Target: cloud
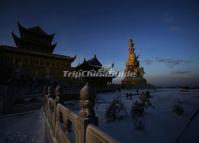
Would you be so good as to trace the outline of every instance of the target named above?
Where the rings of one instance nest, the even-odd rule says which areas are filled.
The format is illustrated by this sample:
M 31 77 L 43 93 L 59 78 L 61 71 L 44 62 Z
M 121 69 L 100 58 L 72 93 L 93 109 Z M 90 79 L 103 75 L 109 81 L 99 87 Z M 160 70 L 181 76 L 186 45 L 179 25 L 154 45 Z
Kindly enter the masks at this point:
M 156 57 L 156 61 L 160 63 L 164 63 L 170 65 L 168 66 L 173 66 L 177 65 L 184 64 L 192 63 L 194 61 L 190 60 L 178 59 L 166 58 L 162 58 Z
M 149 59 L 145 59 L 147 60 L 143 60 L 142 62 L 147 65 L 149 65 L 153 63 L 153 60 Z
M 191 72 L 192 71 L 187 71 L 183 70 L 185 71 L 181 70 L 177 70 L 179 71 L 174 71 L 170 74 L 174 74 L 181 75 L 190 74 Z

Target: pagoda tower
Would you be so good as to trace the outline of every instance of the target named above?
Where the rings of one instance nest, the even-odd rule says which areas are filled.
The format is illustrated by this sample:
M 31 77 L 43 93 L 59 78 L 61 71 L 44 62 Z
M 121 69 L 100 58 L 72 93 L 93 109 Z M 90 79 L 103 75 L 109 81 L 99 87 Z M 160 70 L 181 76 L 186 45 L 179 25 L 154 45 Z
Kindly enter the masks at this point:
M 144 68 L 140 66 L 138 58 L 140 56 L 136 56 L 135 51 L 134 44 L 132 39 L 129 39 L 128 46 L 129 53 L 128 54 L 128 61 L 127 61 L 124 73 L 125 77 L 122 81 L 122 84 L 126 85 L 141 86 L 146 85 L 146 81 L 143 77 L 144 73 Z
M 43 30 L 40 26 L 36 26 L 29 28 L 27 28 L 23 27 L 18 21 L 18 26 L 20 37 L 16 36 L 12 31 L 12 35 L 16 45 L 16 47 L 22 50 L 37 52 L 42 53 L 47 53 L 52 54 L 54 49 L 55 49 L 57 43 L 53 44 L 52 43 L 54 35 L 54 32 L 53 34 L 49 34 L 44 31 Z
M 54 52 L 55 46 L 56 48 L 56 43 L 53 43 L 54 33 L 50 34 L 44 31 L 40 26 L 26 27 L 22 26 L 18 21 L 18 24 L 19 36 L 16 34 L 12 32 L 12 36 L 16 46 L 0 45 L 0 64 L 3 63 L 8 66 L 8 71 L 12 72 L 16 70 L 20 67 L 25 71 L 28 77 L 38 77 L 42 79 L 45 78 L 50 77 L 53 79 L 63 79 L 63 71 L 70 71 L 74 69 L 71 65 L 73 61 L 74 61 L 76 57 L 72 57 L 64 55 L 56 54 Z

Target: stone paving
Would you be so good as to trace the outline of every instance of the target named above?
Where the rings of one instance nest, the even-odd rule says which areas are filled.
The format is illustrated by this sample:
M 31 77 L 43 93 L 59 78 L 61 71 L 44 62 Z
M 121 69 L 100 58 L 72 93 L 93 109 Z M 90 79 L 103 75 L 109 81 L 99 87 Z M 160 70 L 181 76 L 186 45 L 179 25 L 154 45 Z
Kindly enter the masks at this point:
M 39 110 L 22 115 L 7 117 L 0 119 L 0 143 L 52 143 L 50 139 L 50 133 L 49 135 L 48 129 L 45 123 L 43 116 L 43 112 L 41 109 Z

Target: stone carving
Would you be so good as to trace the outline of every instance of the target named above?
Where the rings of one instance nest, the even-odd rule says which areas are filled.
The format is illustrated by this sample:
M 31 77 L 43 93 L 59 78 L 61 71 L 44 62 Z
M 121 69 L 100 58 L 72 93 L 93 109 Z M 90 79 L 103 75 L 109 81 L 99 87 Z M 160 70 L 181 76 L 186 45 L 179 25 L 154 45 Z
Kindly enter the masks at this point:
M 50 87 L 49 85 L 47 91 L 48 93 L 48 97 L 53 97 L 53 93 L 51 85 Z
M 80 90 L 80 108 L 81 108 L 80 112 L 80 116 L 86 118 L 91 118 L 96 117 L 95 114 L 94 107 L 95 103 L 96 95 L 95 91 L 90 87 L 88 83 L 86 83 L 84 87 Z
M 58 104 L 59 100 L 61 102 L 63 102 L 62 98 L 63 96 L 63 91 L 61 85 L 60 84 L 56 86 L 55 91 L 55 99 Z

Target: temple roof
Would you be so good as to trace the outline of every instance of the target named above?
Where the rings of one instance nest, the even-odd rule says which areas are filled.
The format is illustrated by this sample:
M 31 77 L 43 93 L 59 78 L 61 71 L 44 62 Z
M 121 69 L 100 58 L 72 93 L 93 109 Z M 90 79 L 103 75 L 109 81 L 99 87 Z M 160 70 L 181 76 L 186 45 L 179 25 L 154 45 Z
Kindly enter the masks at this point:
M 20 53 L 24 54 L 28 54 L 43 57 L 41 56 L 46 57 L 57 58 L 66 60 L 70 60 L 72 63 L 76 58 L 76 56 L 72 57 L 68 56 L 60 55 L 55 54 L 41 53 L 33 51 L 27 51 L 15 48 L 15 47 L 8 46 L 4 45 L 0 45 L 0 50 L 4 50 L 12 52 Z
M 21 38 L 17 36 L 12 32 L 12 35 L 14 40 L 17 47 L 21 47 L 20 46 L 22 43 L 34 45 L 38 47 L 41 47 L 48 48 L 50 53 L 52 53 L 54 50 L 57 44 L 57 43 L 50 45 L 48 45 L 44 43 L 40 43 L 34 42 L 30 40 L 23 38 Z
M 88 60 L 84 59 L 84 61 L 76 67 L 77 70 L 81 69 L 82 70 L 87 70 L 98 69 L 102 68 L 102 64 L 100 62 L 97 58 L 95 54 L 94 57 Z
M 53 41 L 54 34 L 48 34 L 39 26 L 35 26 L 30 28 L 26 28 L 23 26 L 18 22 L 18 27 L 20 35 L 20 37 L 16 36 L 17 35 L 12 32 L 12 35 L 16 45 L 16 47 L 21 49 L 34 51 L 46 53 L 52 53 L 56 45 L 56 43 L 54 44 L 52 44 L 52 39 Z
M 18 22 L 17 24 L 19 29 L 20 35 L 22 37 L 23 37 L 23 33 L 28 32 L 32 34 L 35 34 L 39 36 L 42 36 L 50 38 L 52 40 L 54 36 L 54 32 L 53 34 L 49 34 L 44 31 L 40 26 L 35 26 L 30 28 L 26 28 L 23 26 Z
M 40 26 L 33 26 L 35 27 L 28 28 L 28 32 L 29 31 L 36 34 L 45 35 L 50 35 L 48 34 L 42 29 L 41 28 Z
M 95 54 L 94 57 L 88 60 L 87 61 L 88 64 L 91 65 L 96 66 L 100 66 L 101 68 L 102 65 L 98 59 L 97 58 Z

